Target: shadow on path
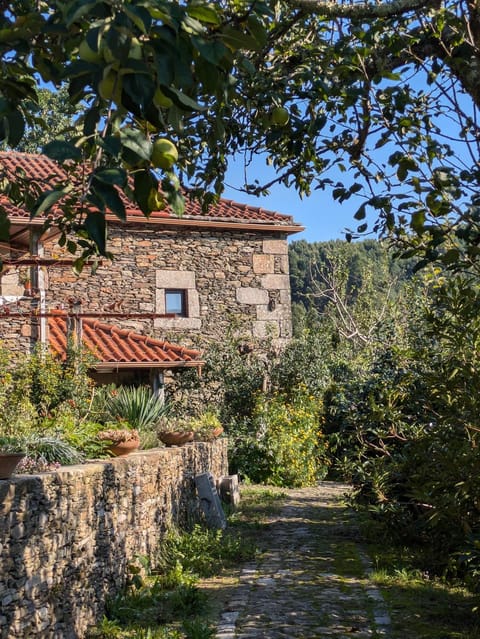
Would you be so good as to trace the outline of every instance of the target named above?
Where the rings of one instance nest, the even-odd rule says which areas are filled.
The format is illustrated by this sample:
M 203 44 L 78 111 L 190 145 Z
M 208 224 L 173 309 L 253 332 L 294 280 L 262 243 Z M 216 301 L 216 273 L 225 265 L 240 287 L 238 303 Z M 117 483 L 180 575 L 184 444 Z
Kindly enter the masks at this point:
M 369 563 L 358 545 L 358 532 L 354 520 L 342 502 L 348 487 L 344 484 L 322 482 L 314 488 L 286 491 L 287 497 L 281 510 L 270 517 L 261 536 L 261 552 L 257 560 L 243 567 L 237 583 L 230 586 L 216 635 L 217 639 L 266 639 L 309 638 L 361 639 L 387 637 L 390 623 L 381 594 L 364 578 Z

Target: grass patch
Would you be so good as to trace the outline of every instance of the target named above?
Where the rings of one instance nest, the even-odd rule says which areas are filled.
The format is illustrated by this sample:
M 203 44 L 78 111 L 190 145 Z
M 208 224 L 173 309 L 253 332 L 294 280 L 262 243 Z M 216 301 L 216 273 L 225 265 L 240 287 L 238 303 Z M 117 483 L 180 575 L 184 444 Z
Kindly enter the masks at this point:
M 353 542 L 348 541 L 344 541 L 336 545 L 334 559 L 334 569 L 338 575 L 348 578 L 356 578 L 360 579 L 364 577 L 364 570 L 358 551 L 357 545 Z
M 214 597 L 207 595 L 207 589 L 201 587 L 200 580 L 229 571 L 228 579 L 236 568 L 256 556 L 258 531 L 274 511 L 280 507 L 285 494 L 279 490 L 254 486 L 242 489 L 242 499 L 240 508 L 229 515 L 229 526 L 226 531 L 211 530 L 197 524 L 190 531 L 170 530 L 163 539 L 157 554 L 153 558 L 139 557 L 130 566 L 130 575 L 125 591 L 109 603 L 106 616 L 98 626 L 90 632 L 89 639 L 213 639 L 215 632 L 211 620 L 217 612 Z
M 408 548 L 396 546 L 383 539 L 381 543 L 375 537 L 375 527 L 369 522 L 367 531 L 368 535 L 367 550 L 373 562 L 374 568 L 370 578 L 381 590 L 390 612 L 392 623 L 391 639 L 404 639 L 409 636 L 418 639 L 478 639 L 480 635 L 480 616 L 473 610 L 478 604 L 478 597 L 463 588 L 437 577 L 432 577 L 425 568 L 425 556 Z
M 184 532 L 172 529 L 167 534 L 162 542 L 157 559 L 158 566 L 162 572 L 167 572 L 173 569 L 178 563 L 186 571 L 202 577 L 207 577 L 217 573 L 225 567 L 235 565 L 253 558 L 255 554 L 255 546 L 248 540 L 244 538 L 234 529 L 225 531 L 208 529 L 196 524 L 190 532 Z
M 244 533 L 247 528 L 260 528 L 264 526 L 272 515 L 280 510 L 285 500 L 287 494 L 280 489 L 256 485 L 248 485 L 241 488 L 241 501 L 240 506 L 236 511 L 232 513 L 229 519 L 230 524 L 236 529 Z

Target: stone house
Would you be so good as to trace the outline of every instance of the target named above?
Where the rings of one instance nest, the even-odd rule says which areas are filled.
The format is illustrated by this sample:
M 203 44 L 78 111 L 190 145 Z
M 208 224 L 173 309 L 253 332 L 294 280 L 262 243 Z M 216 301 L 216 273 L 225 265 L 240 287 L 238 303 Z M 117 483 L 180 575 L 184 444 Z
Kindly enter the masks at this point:
M 180 219 L 167 210 L 153 212 L 149 218 L 131 204 L 125 222 L 108 214 L 108 249 L 114 256 L 113 262 L 105 260 L 93 274 L 87 267 L 79 277 L 73 273 L 71 257 L 57 243 L 55 228 L 42 232 L 42 220 L 30 220 L 28 212 L 2 200 L 10 220 L 10 243 L 1 245 L 3 268 L 0 278 L 0 340 L 12 352 L 28 352 L 36 342 L 48 343 L 58 355 L 65 351 L 66 334 L 76 335 L 98 358 L 97 375 L 110 376 L 148 370 L 202 365 L 199 349 L 209 340 L 220 340 L 232 329 L 238 338 L 254 341 L 268 336 L 280 347 L 291 337 L 291 312 L 287 237 L 304 229 L 288 216 L 223 199 L 205 215 L 197 202 L 188 202 L 185 214 Z M 62 168 L 44 156 L 6 152 L 0 154 L 0 174 L 11 176 L 20 169 L 44 189 L 62 175 Z

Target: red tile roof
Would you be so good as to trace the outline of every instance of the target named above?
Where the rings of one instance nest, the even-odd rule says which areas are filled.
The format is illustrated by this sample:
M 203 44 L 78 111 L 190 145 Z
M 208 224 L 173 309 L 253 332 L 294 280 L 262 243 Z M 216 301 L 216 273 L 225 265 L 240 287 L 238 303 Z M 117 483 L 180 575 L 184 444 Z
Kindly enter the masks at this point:
M 298 231 L 302 230 L 301 225 L 296 224 L 291 216 L 269 211 L 260 207 L 238 203 L 232 200 L 221 199 L 218 204 L 211 206 L 207 214 L 202 212 L 201 204 L 197 201 L 191 201 L 187 199 L 185 212 L 181 220 L 196 220 L 215 221 L 231 223 L 249 223 L 280 226 L 298 227 Z M 33 182 L 44 189 L 53 186 L 57 180 L 65 178 L 65 174 L 58 164 L 45 156 L 13 152 L 0 152 L 0 174 L 4 170 L 10 179 L 14 177 L 20 169 Z M 125 200 L 127 211 L 127 220 L 131 222 L 137 221 L 143 224 L 153 223 L 178 218 L 169 210 L 153 212 L 148 218 L 130 201 Z M 2 199 L 2 205 L 6 206 L 10 217 L 19 217 L 26 220 L 30 218 L 28 211 L 19 209 Z M 112 220 L 118 219 L 112 216 Z
M 199 358 L 201 353 L 196 350 L 184 348 L 178 345 L 165 341 L 141 335 L 128 329 L 123 329 L 88 318 L 82 318 L 82 341 L 85 348 L 97 358 L 98 363 L 94 368 L 100 368 L 107 364 L 115 368 L 140 367 L 176 368 L 181 367 L 201 367 L 203 363 Z M 65 311 L 55 311 L 48 317 L 49 343 L 53 353 L 65 360 L 67 349 L 67 317 Z

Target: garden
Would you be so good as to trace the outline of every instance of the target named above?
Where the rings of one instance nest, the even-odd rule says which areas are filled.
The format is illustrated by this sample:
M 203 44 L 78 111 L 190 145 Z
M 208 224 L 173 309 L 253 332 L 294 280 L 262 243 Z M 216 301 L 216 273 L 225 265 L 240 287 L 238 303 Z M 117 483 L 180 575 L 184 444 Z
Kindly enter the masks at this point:
M 165 431 L 187 433 L 189 438 L 210 439 L 223 431 L 228 438 L 230 473 L 238 473 L 244 484 L 267 484 L 279 487 L 310 487 L 323 478 L 345 480 L 353 487 L 349 502 L 365 519 L 365 536 L 408 552 L 415 569 L 431 577 L 465 585 L 474 593 L 480 589 L 479 413 L 480 293 L 475 279 L 463 274 L 445 277 L 443 272 L 432 268 L 404 279 L 392 297 L 382 298 L 380 275 L 373 284 L 371 263 L 365 262 L 356 277 L 354 295 L 350 289 L 349 313 L 356 326 L 356 338 L 345 337 L 336 305 L 329 303 L 314 314 L 308 307 L 302 316 L 294 306 L 296 336 L 281 353 L 267 338 L 246 351 L 242 348 L 245 338 L 234 329 L 221 341 L 204 345 L 206 364 L 202 380 L 191 370 L 173 374 L 165 390 L 165 402 L 158 401 L 147 388 L 95 387 L 87 374 L 89 362 L 75 353 L 63 364 L 41 351 L 11 366 L 6 353 L 2 353 L 0 440 L 2 450 L 21 450 L 27 454 L 16 472 L 37 472 L 110 455 L 117 438 L 137 438 L 142 449 L 162 446 Z M 337 282 L 338 290 L 348 294 L 348 277 Z
M 223 429 L 217 416 L 211 410 L 181 417 L 146 386 L 134 387 L 96 386 L 87 374 L 91 360 L 88 355 L 72 351 L 64 364 L 46 351 L 39 348 L 34 353 L 11 363 L 7 351 L 1 351 L 2 368 L 0 398 L 1 413 L 0 422 L 0 453 L 5 454 L 19 454 L 23 455 L 15 469 L 16 473 L 32 474 L 51 471 L 62 465 L 80 464 L 88 460 L 127 454 L 140 448 L 149 449 L 174 443 L 183 443 L 194 440 L 207 441 L 221 435 Z

